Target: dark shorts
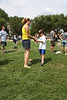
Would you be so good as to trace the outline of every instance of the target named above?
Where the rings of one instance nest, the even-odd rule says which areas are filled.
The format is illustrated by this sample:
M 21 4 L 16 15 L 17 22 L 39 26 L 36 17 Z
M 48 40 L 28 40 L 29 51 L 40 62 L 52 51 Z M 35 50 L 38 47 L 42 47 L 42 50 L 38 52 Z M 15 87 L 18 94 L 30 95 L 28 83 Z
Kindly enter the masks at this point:
M 30 49 L 30 39 L 26 39 L 28 40 L 22 40 L 22 42 L 23 48 L 28 49 Z
M 47 52 L 43 49 L 39 49 L 39 53 L 42 54 L 46 55 L 44 54 Z
M 62 47 L 65 47 L 63 46 L 67 47 L 67 42 L 62 42 Z
M 16 45 L 17 40 L 15 39 L 13 39 L 13 43 L 14 41 Z
M 6 46 L 6 42 L 1 41 L 1 45 L 2 47 Z
M 55 46 L 55 41 L 51 41 L 51 46 L 55 47 L 53 46 Z

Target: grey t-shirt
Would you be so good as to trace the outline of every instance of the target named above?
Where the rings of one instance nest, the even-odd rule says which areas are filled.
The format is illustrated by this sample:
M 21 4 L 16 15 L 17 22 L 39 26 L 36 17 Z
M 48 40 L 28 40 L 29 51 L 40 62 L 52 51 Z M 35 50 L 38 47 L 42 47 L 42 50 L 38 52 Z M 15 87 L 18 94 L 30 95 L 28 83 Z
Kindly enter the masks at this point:
M 8 35 L 6 31 L 1 30 L 0 33 L 1 41 L 6 42 L 7 36 Z
M 55 41 L 55 37 L 53 37 L 53 34 L 55 36 L 55 32 L 52 30 L 50 33 L 50 35 L 51 41 Z
M 67 32 L 63 33 L 62 34 L 63 43 L 65 41 L 67 41 Z

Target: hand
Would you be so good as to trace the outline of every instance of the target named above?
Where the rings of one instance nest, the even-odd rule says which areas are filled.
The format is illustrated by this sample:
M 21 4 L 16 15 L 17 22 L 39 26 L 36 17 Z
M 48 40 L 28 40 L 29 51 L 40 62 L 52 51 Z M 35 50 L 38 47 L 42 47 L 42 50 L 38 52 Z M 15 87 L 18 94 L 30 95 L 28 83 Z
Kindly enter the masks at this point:
M 36 38 L 34 37 L 33 38 L 36 42 Z

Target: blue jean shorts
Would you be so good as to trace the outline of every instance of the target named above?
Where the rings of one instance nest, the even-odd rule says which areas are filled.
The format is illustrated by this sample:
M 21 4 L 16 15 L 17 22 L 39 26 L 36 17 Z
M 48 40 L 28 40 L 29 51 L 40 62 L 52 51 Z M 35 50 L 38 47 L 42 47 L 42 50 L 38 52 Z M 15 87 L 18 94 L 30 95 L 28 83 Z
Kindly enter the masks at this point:
M 22 40 L 22 44 L 24 49 L 30 49 L 30 39 L 26 39 L 28 40 Z
M 46 52 L 47 51 L 43 49 L 39 49 L 39 53 L 41 54 L 45 54 Z
M 62 42 L 62 47 L 65 47 L 63 46 L 67 47 L 67 42 Z

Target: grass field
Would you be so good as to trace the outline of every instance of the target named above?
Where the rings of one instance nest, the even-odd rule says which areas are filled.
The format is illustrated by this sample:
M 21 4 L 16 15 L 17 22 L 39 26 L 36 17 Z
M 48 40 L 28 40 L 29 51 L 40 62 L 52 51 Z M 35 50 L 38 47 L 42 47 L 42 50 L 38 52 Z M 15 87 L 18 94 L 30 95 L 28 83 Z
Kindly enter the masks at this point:
M 23 67 L 24 63 L 24 50 L 22 46 L 21 42 L 17 45 L 18 49 L 13 49 L 11 48 L 15 45 L 11 42 L 8 42 L 8 44 L 5 49 L 6 51 L 6 53 L 4 54 L 1 53 L 1 49 L 0 52 L 0 100 L 67 100 L 67 56 L 64 55 L 66 54 L 61 54 L 55 55 L 57 54 L 51 54 L 50 51 L 50 43 L 51 42 L 47 41 L 47 48 L 45 58 L 45 62 L 44 66 L 40 66 L 40 57 L 38 49 L 38 45 L 33 42 L 31 44 L 31 49 L 30 58 L 32 58 L 33 59 L 31 63 L 31 69 L 27 69 Z M 60 48 L 58 49 L 57 45 L 55 49 L 56 50 L 60 50 Z

